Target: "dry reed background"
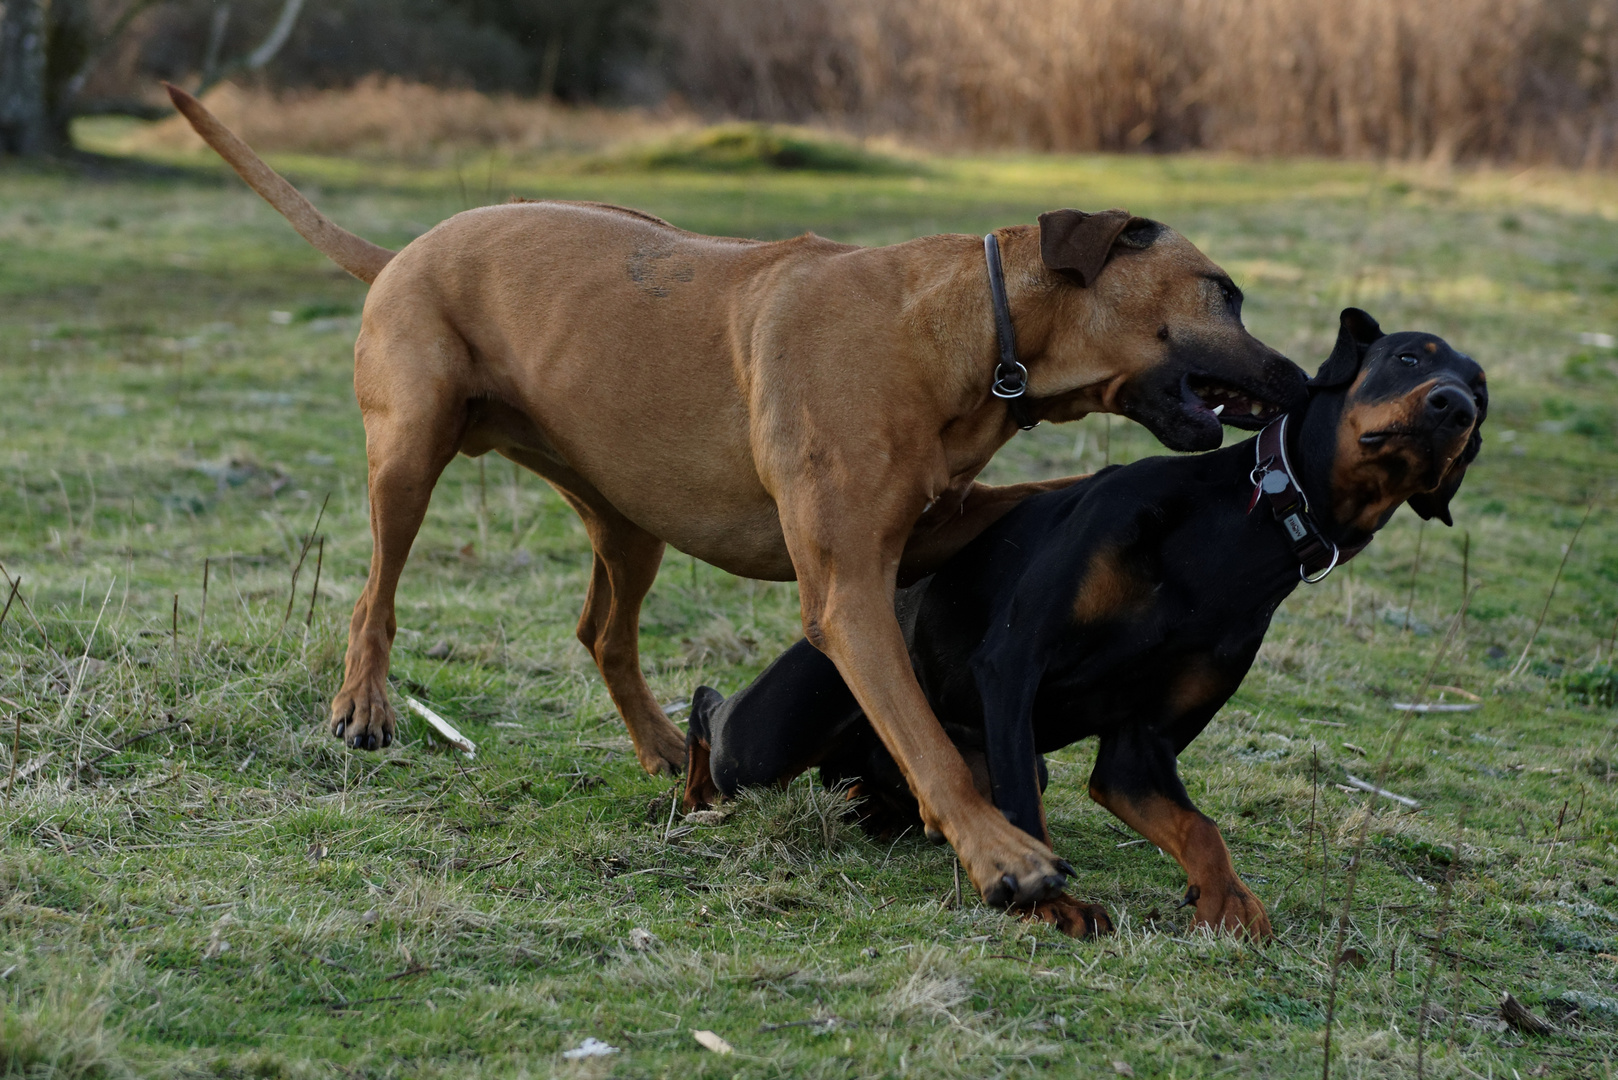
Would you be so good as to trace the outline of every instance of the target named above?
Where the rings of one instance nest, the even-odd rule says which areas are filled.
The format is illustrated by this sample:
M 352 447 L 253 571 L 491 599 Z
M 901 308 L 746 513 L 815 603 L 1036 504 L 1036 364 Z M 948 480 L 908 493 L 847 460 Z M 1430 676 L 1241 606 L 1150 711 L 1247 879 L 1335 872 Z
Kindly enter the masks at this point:
M 1215 149 L 1257 154 L 1310 154 L 1409 159 L 1551 161 L 1578 166 L 1610 165 L 1618 146 L 1618 2 L 1606 0 L 888 0 L 663 0 L 664 30 L 673 47 L 672 84 L 699 106 L 775 121 L 831 120 L 860 130 L 898 132 L 930 143 L 1069 151 Z
M 488 96 L 469 89 L 440 88 L 375 75 L 346 90 L 309 90 L 280 93 L 225 84 L 205 96 L 209 107 L 248 142 L 262 150 L 373 156 L 414 161 L 465 147 L 499 148 L 509 153 L 526 154 L 592 150 L 611 143 L 669 133 L 689 124 L 668 110 L 661 111 L 573 107 L 506 94 Z M 202 150 L 205 144 L 177 115 L 134 135 L 131 140 L 138 148 Z
M 378 153 L 417 158 L 446 146 L 496 146 L 522 153 L 588 149 L 649 134 L 652 125 L 692 114 L 820 124 L 950 149 L 1011 147 L 1060 151 L 1205 149 L 1259 155 L 1299 154 L 1451 162 L 1552 162 L 1573 167 L 1605 167 L 1618 160 L 1618 0 L 882 0 L 659 0 L 657 46 L 623 70 L 637 100 L 663 102 L 655 109 L 561 108 L 547 101 L 370 76 L 342 92 L 286 85 L 286 75 L 223 96 L 216 107 L 252 141 L 271 150 Z M 148 74 L 127 89 L 150 91 L 156 84 Z M 175 130 L 157 140 L 189 137 Z

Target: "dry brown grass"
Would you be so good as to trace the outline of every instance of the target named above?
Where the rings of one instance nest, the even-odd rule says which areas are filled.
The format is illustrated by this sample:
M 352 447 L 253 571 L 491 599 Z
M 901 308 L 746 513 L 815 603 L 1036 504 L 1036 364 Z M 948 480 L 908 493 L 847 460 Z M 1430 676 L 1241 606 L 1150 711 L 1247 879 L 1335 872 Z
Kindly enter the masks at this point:
M 254 147 L 264 151 L 345 154 L 420 161 L 445 157 L 462 150 L 496 148 L 515 155 L 594 150 L 614 143 L 664 134 L 687 123 L 676 112 L 572 107 L 509 95 L 486 95 L 473 90 L 436 87 L 373 76 L 346 90 L 274 92 L 223 84 L 204 98 L 209 107 Z M 199 150 L 205 145 L 178 115 L 134 136 L 136 149 Z
M 1015 146 L 1052 150 L 1217 149 L 1259 154 L 1295 153 L 1447 160 L 1554 160 L 1573 165 L 1609 164 L 1618 142 L 1618 4 L 1610 0 L 1149 0 L 911 0 L 875 5 L 859 0 L 665 0 L 665 29 L 678 48 L 674 81 L 693 99 L 736 114 L 772 119 L 825 118 L 948 144 Z

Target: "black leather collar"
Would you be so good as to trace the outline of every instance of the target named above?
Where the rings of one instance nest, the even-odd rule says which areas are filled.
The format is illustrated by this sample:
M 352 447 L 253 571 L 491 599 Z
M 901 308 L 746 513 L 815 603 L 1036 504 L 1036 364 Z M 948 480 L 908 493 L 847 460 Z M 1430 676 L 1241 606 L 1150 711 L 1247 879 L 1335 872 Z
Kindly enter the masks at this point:
M 1255 466 L 1250 476 L 1254 486 L 1248 509 L 1250 514 L 1261 499 L 1268 504 L 1277 522 L 1281 524 L 1299 564 L 1300 578 L 1307 584 L 1319 583 L 1336 567 L 1364 549 L 1370 540 L 1343 549 L 1322 534 L 1312 515 L 1307 498 L 1298 483 L 1288 457 L 1286 433 L 1289 416 L 1284 415 L 1263 428 L 1255 443 Z
M 1027 388 L 1027 369 L 1017 360 L 1014 330 L 1006 294 L 1001 256 L 996 235 L 990 233 L 985 235 L 983 242 L 992 299 L 999 359 L 990 393 L 1007 401 L 1009 413 L 1021 430 L 1029 430 L 1039 423 L 1030 413 L 1025 395 Z

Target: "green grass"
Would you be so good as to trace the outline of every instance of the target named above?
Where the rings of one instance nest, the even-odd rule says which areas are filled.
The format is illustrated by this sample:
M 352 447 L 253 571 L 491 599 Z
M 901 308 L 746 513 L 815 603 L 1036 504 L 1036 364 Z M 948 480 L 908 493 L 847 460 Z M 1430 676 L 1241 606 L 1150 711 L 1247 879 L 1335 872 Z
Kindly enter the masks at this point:
M 10 167 L 0 174 L 0 555 L 25 596 L 0 629 L 0 762 L 20 719 L 19 778 L 0 812 L 0 1073 L 33 1076 L 867 1076 L 1110 1075 L 1115 1060 L 1142 1076 L 1317 1075 L 1333 934 L 1364 797 L 1336 787 L 1350 773 L 1372 779 L 1461 599 L 1463 535 L 1479 592 L 1434 681 L 1481 695 L 1479 711 L 1415 717 L 1384 782 L 1422 808 L 1377 804 L 1365 852 L 1336 1008 L 1334 1076 L 1409 1076 L 1446 879 L 1454 898 L 1430 1000 L 1443 1008 L 1424 1049 L 1429 1076 L 1606 1076 L 1618 1047 L 1618 802 L 1609 639 L 1618 607 L 1613 481 L 1618 465 L 1618 353 L 1576 335 L 1618 332 L 1618 180 L 1586 175 L 1436 175 L 1356 164 L 1094 157 L 930 161 L 925 174 L 593 173 L 492 159 L 438 171 L 299 158 L 278 161 L 341 223 L 395 246 L 459 209 L 512 194 L 619 200 L 700 231 L 778 237 L 806 229 L 864 244 L 1025 221 L 1054 206 L 1122 206 L 1169 221 L 1198 242 L 1246 287 L 1254 332 L 1312 368 L 1328 351 L 1341 305 L 1365 305 L 1389 328 L 1433 329 L 1482 361 L 1494 386 L 1484 452 L 1456 503 L 1453 532 L 1401 515 L 1352 566 L 1286 602 L 1252 675 L 1181 763 L 1192 796 L 1223 826 L 1240 870 L 1272 911 L 1279 940 L 1267 948 L 1187 932 L 1180 871 L 1083 797 L 1090 745 L 1056 754 L 1049 814 L 1060 852 L 1079 866 L 1075 891 L 1114 912 L 1116 937 L 1079 943 L 955 899 L 950 852 L 912 839 L 876 845 L 841 823 L 834 800 L 809 783 L 740 805 L 722 824 L 669 824 L 669 783 L 644 777 L 573 628 L 589 571 L 586 538 L 558 497 L 503 462 L 456 461 L 441 483 L 402 586 L 394 676 L 480 744 L 475 762 L 431 748 L 413 723 L 391 752 L 354 755 L 326 735 L 321 718 L 339 679 L 346 618 L 369 561 L 362 434 L 350 387 L 349 351 L 363 291 L 206 159 L 86 174 Z M 797 635 L 794 587 L 741 581 L 672 554 L 642 617 L 645 666 L 662 701 L 683 700 L 700 680 L 732 691 Z M 994 481 L 1075 472 L 1157 451 L 1126 421 L 1094 419 L 1018 436 L 989 467 Z M 1558 1025 L 1548 1037 L 1496 1030 L 1492 1021 L 1503 989 Z M 1523 672 L 1509 678 L 1587 506 L 1592 505 Z M 291 593 L 292 567 L 327 495 L 318 595 L 311 553 Z M 622 1049 L 610 1059 L 563 1060 L 587 1036 Z M 721 1057 L 694 1041 L 704 1028 L 736 1047 Z

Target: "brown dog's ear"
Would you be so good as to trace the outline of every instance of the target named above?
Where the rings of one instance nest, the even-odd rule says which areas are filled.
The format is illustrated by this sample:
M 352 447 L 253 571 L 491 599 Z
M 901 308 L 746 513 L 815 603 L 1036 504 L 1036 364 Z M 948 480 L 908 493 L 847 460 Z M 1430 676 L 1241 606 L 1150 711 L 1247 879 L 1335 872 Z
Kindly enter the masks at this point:
M 1436 518 L 1447 526 L 1453 526 L 1453 521 L 1449 512 L 1449 503 L 1458 490 L 1468 467 L 1477 456 L 1481 448 L 1481 429 L 1487 413 L 1488 397 L 1486 385 L 1479 381 L 1474 391 L 1474 399 L 1478 410 L 1476 421 L 1463 451 L 1450 466 L 1437 489 L 1410 497 L 1406 502 L 1424 521 Z
M 1384 335 L 1375 319 L 1361 309 L 1349 307 L 1341 311 L 1339 336 L 1332 352 L 1309 383 L 1310 389 L 1328 389 L 1349 385 L 1357 375 L 1370 345 Z
M 1070 208 L 1043 213 L 1039 218 L 1042 261 L 1048 269 L 1070 276 L 1083 288 L 1091 285 L 1104 267 L 1115 244 L 1126 231 L 1138 223 L 1162 228 L 1154 222 L 1132 217 L 1126 210 L 1117 209 L 1092 214 Z M 1141 236 L 1141 242 L 1128 242 L 1131 247 L 1147 247 L 1156 234 L 1155 229 L 1150 237 Z

